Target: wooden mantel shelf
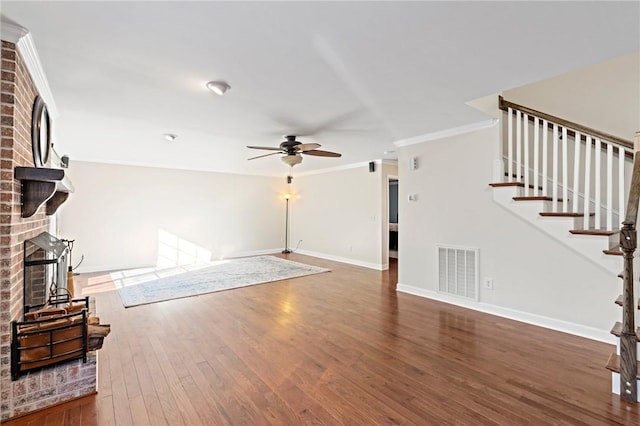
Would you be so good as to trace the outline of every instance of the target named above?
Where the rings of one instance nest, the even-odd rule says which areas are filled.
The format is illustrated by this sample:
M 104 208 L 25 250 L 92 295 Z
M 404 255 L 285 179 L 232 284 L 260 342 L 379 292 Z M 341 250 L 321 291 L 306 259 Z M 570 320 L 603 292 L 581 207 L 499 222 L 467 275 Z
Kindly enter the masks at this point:
M 46 214 L 51 215 L 55 213 L 58 208 L 68 197 L 70 193 L 74 192 L 74 188 L 70 180 L 66 177 L 63 169 L 23 167 L 16 167 L 14 173 L 15 179 L 20 180 L 22 184 L 22 217 L 26 218 L 34 215 L 41 206 L 46 203 Z

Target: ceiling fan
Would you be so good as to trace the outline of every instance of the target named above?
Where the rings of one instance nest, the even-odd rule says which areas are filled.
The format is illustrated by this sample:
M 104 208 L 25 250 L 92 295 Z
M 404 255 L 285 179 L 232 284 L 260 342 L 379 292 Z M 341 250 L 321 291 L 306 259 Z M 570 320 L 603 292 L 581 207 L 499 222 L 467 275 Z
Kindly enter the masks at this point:
M 287 135 L 279 147 L 247 146 L 247 148 L 264 150 L 277 151 L 272 153 L 262 155 L 250 158 L 247 160 L 252 160 L 278 154 L 286 154 L 281 157 L 281 159 L 284 163 L 292 167 L 302 162 L 302 154 L 307 155 L 327 157 L 341 157 L 341 154 L 328 151 L 320 150 L 316 149 L 322 145 L 315 143 L 306 143 L 304 144 L 296 140 L 296 135 Z

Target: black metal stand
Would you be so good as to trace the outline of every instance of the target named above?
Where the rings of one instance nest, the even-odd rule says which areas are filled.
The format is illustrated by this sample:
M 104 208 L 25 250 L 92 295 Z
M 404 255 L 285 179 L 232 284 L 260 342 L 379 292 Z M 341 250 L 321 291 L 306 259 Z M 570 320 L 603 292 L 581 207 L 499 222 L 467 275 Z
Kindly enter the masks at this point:
M 281 252 L 284 254 L 288 254 L 292 252 L 289 248 L 289 198 L 287 197 L 285 198 L 286 202 L 286 212 L 285 233 L 285 247 L 283 251 Z

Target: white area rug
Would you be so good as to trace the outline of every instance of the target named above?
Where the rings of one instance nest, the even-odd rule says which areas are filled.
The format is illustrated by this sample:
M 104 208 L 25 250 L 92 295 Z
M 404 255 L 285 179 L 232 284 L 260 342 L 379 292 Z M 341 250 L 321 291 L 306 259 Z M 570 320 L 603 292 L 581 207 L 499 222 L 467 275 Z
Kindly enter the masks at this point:
M 330 271 L 329 269 L 304 264 L 287 260 L 272 256 L 258 256 L 260 257 L 242 258 L 218 261 L 201 264 L 179 266 L 167 269 L 142 269 L 112 273 L 111 277 L 117 288 L 124 306 L 128 307 L 236 288 L 293 278 Z

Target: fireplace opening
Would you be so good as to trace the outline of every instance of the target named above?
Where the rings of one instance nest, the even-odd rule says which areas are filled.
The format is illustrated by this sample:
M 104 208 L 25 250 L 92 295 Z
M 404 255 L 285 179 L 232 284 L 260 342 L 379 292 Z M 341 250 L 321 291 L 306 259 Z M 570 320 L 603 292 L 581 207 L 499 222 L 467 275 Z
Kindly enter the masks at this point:
M 66 244 L 61 240 L 46 232 L 44 232 L 35 237 L 24 241 L 24 304 L 23 315 L 25 319 L 28 312 L 45 307 L 45 305 L 53 307 L 69 303 L 72 297 L 67 288 L 67 269 L 68 249 Z

